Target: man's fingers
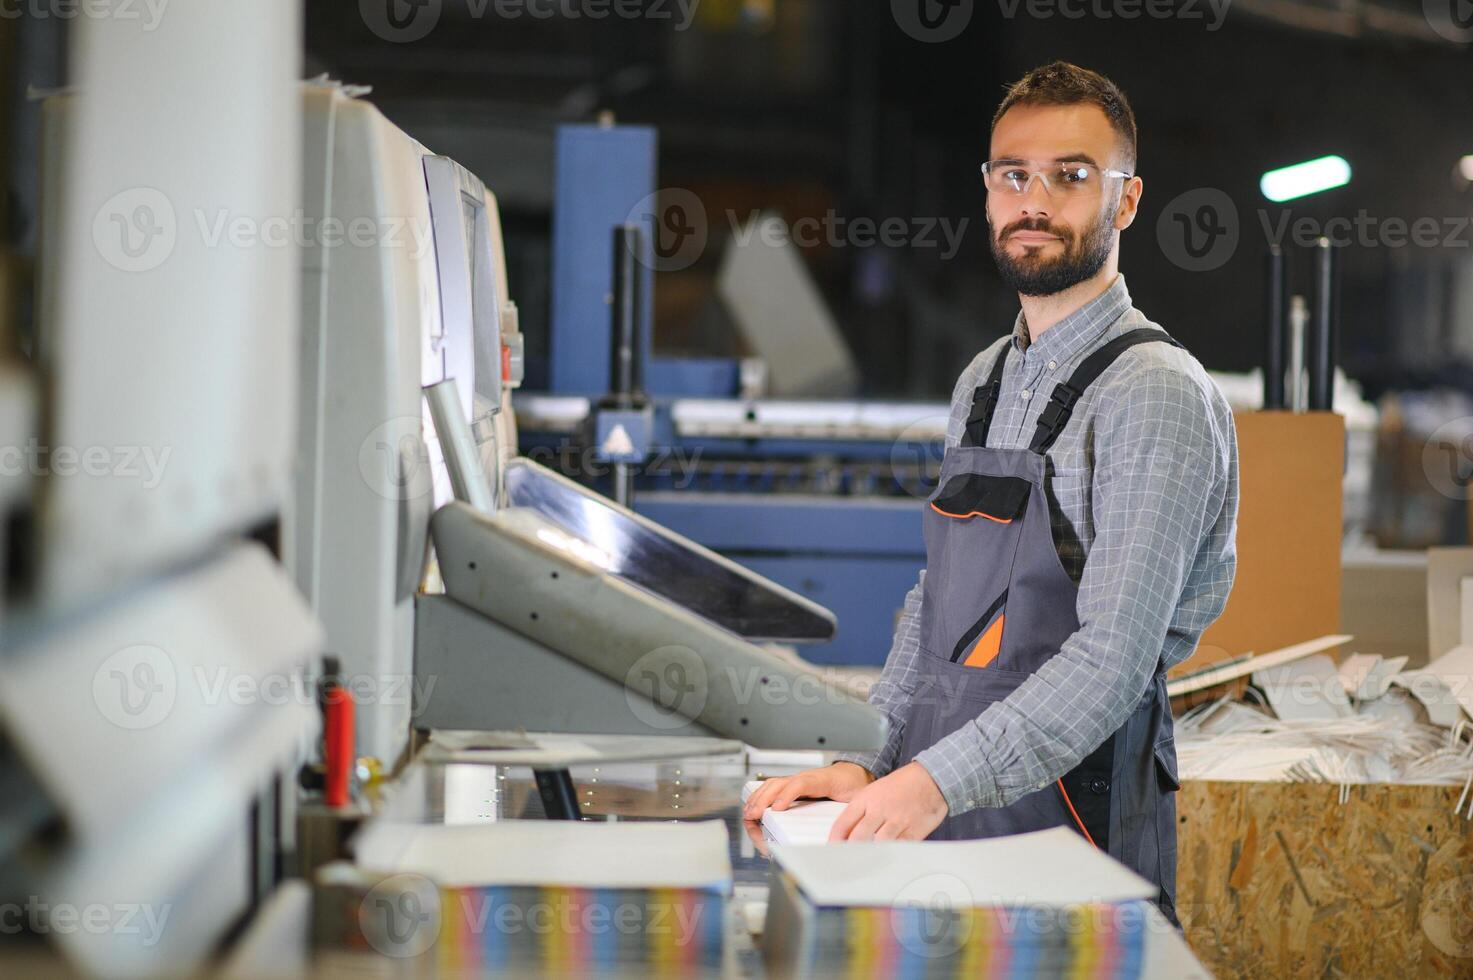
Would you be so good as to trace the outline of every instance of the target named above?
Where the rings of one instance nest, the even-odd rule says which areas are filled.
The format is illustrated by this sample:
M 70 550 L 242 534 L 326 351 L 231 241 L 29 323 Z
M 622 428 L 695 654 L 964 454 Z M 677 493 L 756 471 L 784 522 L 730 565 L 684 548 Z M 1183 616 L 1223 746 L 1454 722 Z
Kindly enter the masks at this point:
M 877 841 L 902 839 L 903 833 L 903 826 L 892 820 L 893 821 L 886 821 L 874 834 L 873 839 Z
M 790 807 L 794 802 L 810 793 L 812 780 L 803 773 L 786 781 L 782 789 L 778 794 L 771 805 L 772 809 L 782 811 Z
M 860 821 L 863 817 L 865 812 L 865 805 L 861 800 L 850 803 L 841 813 L 832 826 L 828 842 L 838 842 L 848 839 L 849 833 Z
M 780 790 L 783 783 L 787 782 L 790 777 L 781 777 L 763 781 L 760 787 L 749 797 L 744 809 L 744 816 L 748 819 L 759 819 L 774 797 Z
M 886 822 L 883 813 L 867 810 L 865 815 L 854 829 L 850 832 L 848 840 L 852 842 L 869 841 L 876 839 L 876 834 Z

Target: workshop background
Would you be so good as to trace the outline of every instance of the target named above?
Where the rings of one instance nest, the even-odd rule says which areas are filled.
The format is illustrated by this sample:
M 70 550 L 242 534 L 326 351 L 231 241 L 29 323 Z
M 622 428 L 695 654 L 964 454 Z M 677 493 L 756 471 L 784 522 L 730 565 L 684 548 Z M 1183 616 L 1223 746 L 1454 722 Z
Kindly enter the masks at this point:
M 0 0 L 0 949 L 69 975 L 191 975 L 234 959 L 238 975 L 304 976 L 336 958 L 491 958 L 451 916 L 392 940 L 393 909 L 510 886 L 509 905 L 534 907 L 559 890 L 592 894 L 638 865 L 622 902 L 662 895 L 715 911 L 705 934 L 613 951 L 638 976 L 679 954 L 696 975 L 786 975 L 814 947 L 860 976 L 925 919 L 907 888 L 822 904 L 801 869 L 768 860 L 784 818 L 742 819 L 748 784 L 884 744 L 886 719 L 865 703 L 925 554 L 921 503 L 935 486 L 950 392 L 960 369 L 1012 325 L 1018 303 L 990 259 L 980 167 L 1003 89 L 1033 67 L 1061 58 L 1105 73 L 1128 93 L 1138 121 L 1145 200 L 1121 252 L 1134 303 L 1200 358 L 1233 406 L 1242 472 L 1235 584 L 1225 612 L 1168 682 L 1177 733 L 1152 745 L 1152 776 L 1178 800 L 1181 933 L 1157 928 L 1143 975 L 1470 975 L 1473 927 L 1473 30 L 1467 0 L 257 0 L 117 0 L 159 29 L 68 0 Z M 204 241 L 196 220 L 215 208 L 247 219 L 368 220 L 388 235 L 334 251 L 319 236 L 278 248 Z M 573 929 L 511 942 L 522 976 L 556 972 L 599 945 Z M 141 906 L 175 914 L 153 934 L 65 929 L 60 916 Z M 63 472 L 87 448 L 135 474 Z M 749 687 L 689 684 L 710 663 L 741 674 Z M 845 933 L 843 916 L 881 912 L 892 927 Z M 139 450 L 164 450 L 152 486 L 135 478 Z M 1088 959 L 1094 950 L 1049 932 L 1053 952 Z M 978 930 L 998 951 L 1033 936 Z M 1093 940 L 1141 940 L 1107 925 Z M 987 956 L 981 940 L 944 955 Z
M 889 247 L 843 233 L 810 235 L 800 253 L 859 369 L 858 397 L 944 399 L 970 356 L 1011 325 L 1017 299 L 1000 283 L 988 251 L 980 175 L 991 116 L 1007 83 L 1057 57 L 1103 72 L 1123 87 L 1137 115 L 1145 192 L 1140 217 L 1123 239 L 1122 266 L 1137 304 L 1214 370 L 1244 373 L 1262 364 L 1263 255 L 1270 241 L 1311 241 L 1326 229 L 1345 239 L 1340 354 L 1344 372 L 1417 440 L 1473 410 L 1459 393 L 1473 389 L 1473 107 L 1468 46 L 1415 2 L 1342 4 L 1248 0 L 1133 6 L 1063 0 L 934 4 L 943 21 L 934 30 L 900 15 L 908 5 L 837 0 L 709 0 L 651 5 L 645 16 L 591 19 L 578 4 L 485 6 L 448 1 L 424 9 L 409 44 L 379 36 L 351 4 L 310 4 L 307 13 L 308 70 L 369 86 L 389 118 L 484 176 L 501 201 L 513 290 L 520 298 L 532 389 L 546 379 L 555 127 L 612 113 L 619 123 L 658 128 L 659 187 L 690 190 L 704 207 L 708 246 L 656 277 L 654 339 L 656 354 L 717 357 L 747 354 L 716 294 L 722 245 L 755 210 L 773 210 L 793 228 L 803 218 L 903 222 L 905 244 Z M 1358 527 L 1384 546 L 1418 547 L 1466 540 L 1466 507 L 1417 492 L 1420 446 L 1404 447 L 1399 428 L 1385 436 L 1375 494 Z M 1333 153 L 1351 163 L 1347 185 L 1281 205 L 1264 199 L 1258 181 L 1266 171 Z M 1204 267 L 1183 253 L 1206 188 L 1224 192 L 1233 207 Z M 1297 292 L 1309 292 L 1310 262 L 1290 259 Z M 1397 226 L 1434 222 L 1415 244 Z M 949 248 L 942 222 L 965 231 Z

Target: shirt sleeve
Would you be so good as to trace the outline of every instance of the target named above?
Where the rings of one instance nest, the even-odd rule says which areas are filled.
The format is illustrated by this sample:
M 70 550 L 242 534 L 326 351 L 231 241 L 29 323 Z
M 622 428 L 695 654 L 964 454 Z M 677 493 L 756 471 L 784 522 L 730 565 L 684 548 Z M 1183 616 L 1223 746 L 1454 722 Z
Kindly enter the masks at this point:
M 1082 573 L 1077 600 L 1078 630 L 1065 641 L 1059 652 L 1008 696 L 917 757 L 939 786 L 953 816 L 982 806 L 1006 806 L 1062 777 L 1123 724 L 1158 669 L 1167 632 L 1201 544 L 1224 505 L 1230 479 L 1231 442 L 1218 429 L 1208 397 L 1191 376 L 1166 368 L 1149 368 L 1110 390 L 1118 393 L 1116 405 L 1101 405 L 1092 488 L 1095 536 Z
M 907 594 L 894 636 L 891 649 L 880 677 L 869 693 L 868 702 L 883 711 L 890 724 L 885 746 L 877 753 L 839 753 L 836 760 L 856 763 L 878 777 L 892 770 L 898 757 L 909 704 L 914 693 L 918 674 L 916 662 L 919 648 L 919 624 L 925 572 L 922 571 L 916 585 Z

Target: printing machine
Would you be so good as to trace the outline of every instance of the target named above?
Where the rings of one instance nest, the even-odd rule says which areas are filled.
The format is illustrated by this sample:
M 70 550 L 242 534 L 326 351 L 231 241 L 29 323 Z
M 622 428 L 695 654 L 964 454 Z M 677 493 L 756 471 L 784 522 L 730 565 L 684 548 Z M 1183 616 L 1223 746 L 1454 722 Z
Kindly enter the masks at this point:
M 94 975 L 179 975 L 230 958 L 246 976 L 301 955 L 313 899 L 303 880 L 321 862 L 352 856 L 351 835 L 371 833 L 380 813 L 445 780 L 442 762 L 466 751 L 508 764 L 535 757 L 543 813 L 569 818 L 569 760 L 680 760 L 742 748 L 868 749 L 884 741 L 883 715 L 842 691 L 803 704 L 754 697 L 749 682 L 792 690 L 823 680 L 762 644 L 823 641 L 835 630 L 828 610 L 518 455 L 509 395 L 520 381 L 520 333 L 507 287 L 495 197 L 476 177 L 393 126 L 356 90 L 323 80 L 298 83 L 300 10 L 287 0 L 185 6 L 149 30 L 126 18 L 80 18 L 73 29 L 74 87 L 47 100 L 39 371 L 15 370 L 4 390 L 6 438 L 40 434 L 54 447 L 156 450 L 168 459 L 155 486 L 120 475 L 50 475 L 3 486 L 16 518 L 0 658 L 1 902 L 40 905 L 20 951 L 46 967 Z M 356 750 L 364 791 L 351 807 L 325 808 L 313 791 L 324 653 L 358 697 Z M 156 931 L 64 928 L 58 909 L 167 909 Z M 272 243 L 265 234 L 277 216 L 295 216 L 304 240 Z M 210 235 L 220 227 L 260 231 L 253 241 Z

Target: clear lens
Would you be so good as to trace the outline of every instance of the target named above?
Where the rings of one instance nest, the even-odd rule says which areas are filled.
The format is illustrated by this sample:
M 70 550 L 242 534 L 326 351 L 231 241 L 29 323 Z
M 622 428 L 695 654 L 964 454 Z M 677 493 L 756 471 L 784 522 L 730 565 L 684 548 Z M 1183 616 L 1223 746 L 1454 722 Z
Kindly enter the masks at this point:
M 1036 176 L 1043 180 L 1047 193 L 1067 195 L 1089 192 L 1101 183 L 1099 169 L 1093 165 L 1081 163 L 1066 163 L 1050 164 L 1034 171 L 1022 163 L 993 161 L 986 164 L 983 169 L 986 186 L 991 191 L 1006 193 L 1021 194 L 1025 192 L 1032 177 Z

